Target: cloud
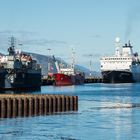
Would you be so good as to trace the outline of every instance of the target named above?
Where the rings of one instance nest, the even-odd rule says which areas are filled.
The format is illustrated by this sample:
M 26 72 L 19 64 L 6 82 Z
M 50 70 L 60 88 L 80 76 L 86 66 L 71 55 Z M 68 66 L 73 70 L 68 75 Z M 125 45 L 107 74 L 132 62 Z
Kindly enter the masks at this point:
M 0 38 L 1 44 L 5 44 L 7 42 L 11 40 L 9 38 L 12 36 L 14 36 L 16 39 L 17 44 L 20 44 L 18 43 L 25 45 L 23 44 L 28 45 L 36 45 L 38 46 L 51 45 L 49 44 L 53 45 L 53 44 L 57 46 L 58 45 L 64 44 L 63 45 L 67 44 L 67 42 L 59 40 L 52 39 L 52 40 L 41 38 L 38 37 L 40 36 L 39 33 L 30 31 L 18 30 L 20 31 L 4 30 L 2 31 L 0 31 Z
M 95 54 L 83 54 L 83 57 L 90 58 L 99 58 L 103 55 L 98 53 L 97 53 Z
M 1 35 L 6 37 L 7 36 L 12 36 L 10 35 L 17 36 L 24 36 L 22 35 L 26 36 L 29 36 L 30 35 L 34 36 L 38 34 L 37 32 L 28 31 L 22 30 L 17 31 L 13 30 L 4 30 L 0 31 L 0 37 Z
M 54 40 L 40 39 L 32 39 L 28 40 L 24 40 L 23 43 L 23 44 L 32 45 L 37 45 L 42 46 L 50 44 L 65 44 L 63 45 L 68 44 L 64 41 Z
M 129 39 L 129 38 L 133 32 L 133 28 L 137 26 L 133 24 L 137 23 L 136 22 L 140 21 L 140 6 L 132 6 L 131 9 L 129 9 L 127 16 L 126 23 L 125 36 L 125 40 L 128 39 Z
M 101 38 L 101 35 L 97 34 L 93 35 L 91 35 L 91 38 Z

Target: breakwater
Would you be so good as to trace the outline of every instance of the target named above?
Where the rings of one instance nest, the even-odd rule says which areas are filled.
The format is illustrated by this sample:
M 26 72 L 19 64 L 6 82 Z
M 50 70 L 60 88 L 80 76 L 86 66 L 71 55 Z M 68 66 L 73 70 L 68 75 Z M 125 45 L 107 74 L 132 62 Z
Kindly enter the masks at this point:
M 19 117 L 23 117 L 40 115 L 44 115 L 51 114 L 59 112 L 73 111 L 77 111 L 78 109 L 78 96 L 73 96 L 57 95 L 35 94 L 0 94 L 0 118 L 4 118 Z

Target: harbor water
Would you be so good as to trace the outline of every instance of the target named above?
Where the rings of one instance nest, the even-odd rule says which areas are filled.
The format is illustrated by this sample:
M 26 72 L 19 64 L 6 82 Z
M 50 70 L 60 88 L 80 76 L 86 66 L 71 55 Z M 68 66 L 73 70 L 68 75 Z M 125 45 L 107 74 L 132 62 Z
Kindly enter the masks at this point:
M 140 140 L 140 119 L 139 121 L 140 115 L 140 83 L 136 83 L 130 84 L 132 83 L 122 84 L 111 84 L 95 83 L 93 84 L 88 84 L 77 86 L 56 87 L 52 86 L 42 86 L 40 91 L 36 92 L 32 92 L 32 94 L 40 94 L 38 93 L 47 94 L 57 94 L 74 95 L 78 95 L 79 99 L 79 104 L 78 102 L 79 107 L 78 112 L 69 112 L 53 115 L 40 116 L 28 117 L 22 117 L 14 118 L 0 119 L 0 140 L 94 140 L 132 140 L 132 139 L 136 140 Z

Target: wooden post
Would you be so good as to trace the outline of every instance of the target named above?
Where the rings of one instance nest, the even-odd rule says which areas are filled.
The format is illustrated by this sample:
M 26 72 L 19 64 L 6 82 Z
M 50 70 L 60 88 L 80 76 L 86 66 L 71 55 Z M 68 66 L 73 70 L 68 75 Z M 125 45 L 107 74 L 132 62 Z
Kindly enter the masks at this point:
M 39 113 L 39 100 L 37 96 L 35 99 L 34 109 L 36 109 L 34 111 L 36 112 L 33 114 L 38 115 Z
M 74 100 L 73 104 L 74 106 L 73 111 L 77 111 L 78 109 L 78 96 L 74 96 Z
M 24 116 L 28 116 L 29 114 L 29 99 L 25 97 L 24 100 Z
M 8 118 L 12 117 L 12 103 L 11 98 L 8 98 L 7 101 L 7 116 Z
M 33 98 L 29 98 L 29 116 L 35 115 L 34 114 L 34 102 Z
M 17 98 L 13 98 L 12 101 L 13 99 L 13 106 L 12 104 L 13 110 L 12 108 L 13 112 L 12 110 L 13 114 L 12 112 L 13 116 L 12 114 L 13 117 L 17 117 L 18 113 L 18 105 Z
M 7 103 L 5 98 L 4 97 L 1 101 L 1 116 L 2 118 L 6 118 L 7 116 Z

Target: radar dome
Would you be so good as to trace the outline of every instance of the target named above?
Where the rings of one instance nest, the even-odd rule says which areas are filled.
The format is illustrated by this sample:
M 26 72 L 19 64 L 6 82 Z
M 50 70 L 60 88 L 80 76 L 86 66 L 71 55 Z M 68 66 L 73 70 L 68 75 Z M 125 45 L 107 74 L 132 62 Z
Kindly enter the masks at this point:
M 115 40 L 117 44 L 118 43 L 120 42 L 120 38 L 118 37 L 117 36 Z

